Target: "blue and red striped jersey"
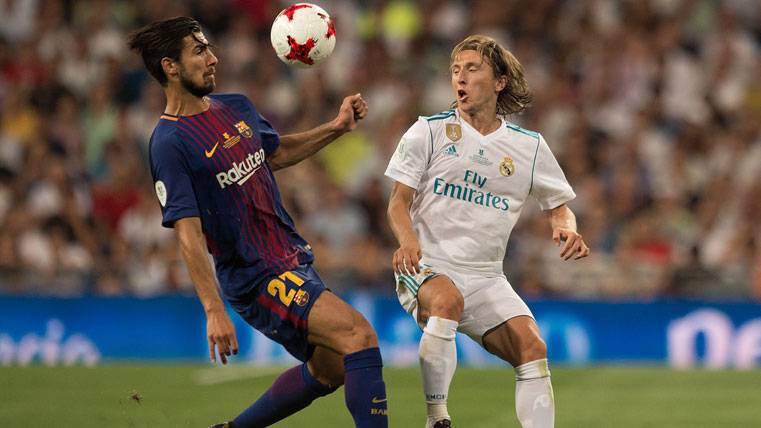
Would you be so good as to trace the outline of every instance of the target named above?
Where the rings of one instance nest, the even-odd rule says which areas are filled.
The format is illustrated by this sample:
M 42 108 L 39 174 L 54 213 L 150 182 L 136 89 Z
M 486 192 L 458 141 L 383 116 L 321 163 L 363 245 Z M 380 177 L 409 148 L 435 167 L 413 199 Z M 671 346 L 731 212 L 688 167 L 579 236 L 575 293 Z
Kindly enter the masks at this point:
M 162 115 L 150 139 L 150 164 L 157 195 L 161 206 L 164 227 L 173 227 L 175 221 L 185 217 L 200 217 L 208 249 L 213 256 L 218 279 L 223 292 L 229 296 L 238 296 L 247 292 L 263 279 L 314 261 L 310 247 L 297 231 L 291 218 L 284 208 L 275 179 L 266 159 L 280 144 L 279 135 L 258 112 L 248 98 L 239 94 L 218 94 L 209 96 L 211 108 L 199 114 L 187 116 Z

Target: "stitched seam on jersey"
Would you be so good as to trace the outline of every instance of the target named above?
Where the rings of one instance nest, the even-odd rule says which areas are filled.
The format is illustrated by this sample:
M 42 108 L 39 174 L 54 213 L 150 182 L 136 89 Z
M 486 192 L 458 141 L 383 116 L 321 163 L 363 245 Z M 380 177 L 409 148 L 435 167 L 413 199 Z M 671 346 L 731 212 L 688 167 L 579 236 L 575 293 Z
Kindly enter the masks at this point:
M 431 160 L 433 155 L 434 147 L 432 131 L 430 124 L 430 122 L 427 122 L 428 128 L 429 126 L 430 142 L 430 147 L 431 147 L 427 165 L 430 165 Z
M 454 114 L 454 109 L 450 109 L 432 115 L 427 117 L 423 116 L 427 119 L 442 117 L 446 117 Z
M 449 118 L 454 116 L 454 114 L 447 114 L 449 115 L 435 116 L 427 117 L 426 119 L 428 122 L 437 120 L 441 120 Z
M 539 134 L 535 132 L 524 129 L 518 126 L 506 121 L 505 123 L 506 127 L 534 138 L 538 138 Z
M 535 166 L 538 152 L 538 147 L 539 149 L 540 141 L 538 137 L 537 139 L 537 143 L 534 157 L 532 167 L 531 182 L 529 192 L 530 195 L 533 188 L 533 182 Z
M 438 113 L 437 114 L 427 117 L 424 118 L 428 121 L 445 119 L 454 116 L 454 111 L 450 111 L 446 112 Z

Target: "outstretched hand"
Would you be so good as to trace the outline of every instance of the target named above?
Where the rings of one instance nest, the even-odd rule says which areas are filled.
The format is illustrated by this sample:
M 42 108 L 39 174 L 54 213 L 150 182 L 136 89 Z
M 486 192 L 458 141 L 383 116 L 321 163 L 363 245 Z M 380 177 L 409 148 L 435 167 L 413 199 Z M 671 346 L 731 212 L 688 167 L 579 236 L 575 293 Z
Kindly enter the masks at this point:
M 358 121 L 364 118 L 367 114 L 368 110 L 368 106 L 366 102 L 359 93 L 344 98 L 341 105 L 337 116 L 334 120 L 335 127 L 344 132 L 352 131 L 357 125 Z
M 590 254 L 590 250 L 584 241 L 581 235 L 570 229 L 558 227 L 553 229 L 553 240 L 559 247 L 563 241 L 564 243 L 559 256 L 565 260 L 569 260 L 572 256 L 576 260 L 586 257 Z
M 216 357 L 217 351 L 222 364 L 227 364 L 227 358 L 238 353 L 238 346 L 235 329 L 225 310 L 207 313 L 207 335 L 211 362 L 216 362 Z

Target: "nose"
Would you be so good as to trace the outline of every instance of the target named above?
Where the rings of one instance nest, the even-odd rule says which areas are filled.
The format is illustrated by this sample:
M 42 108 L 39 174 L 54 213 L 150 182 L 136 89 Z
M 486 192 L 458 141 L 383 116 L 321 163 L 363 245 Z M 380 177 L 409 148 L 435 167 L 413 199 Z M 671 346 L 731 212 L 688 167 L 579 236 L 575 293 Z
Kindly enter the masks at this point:
M 209 52 L 208 65 L 211 66 L 217 65 L 218 59 L 210 50 Z

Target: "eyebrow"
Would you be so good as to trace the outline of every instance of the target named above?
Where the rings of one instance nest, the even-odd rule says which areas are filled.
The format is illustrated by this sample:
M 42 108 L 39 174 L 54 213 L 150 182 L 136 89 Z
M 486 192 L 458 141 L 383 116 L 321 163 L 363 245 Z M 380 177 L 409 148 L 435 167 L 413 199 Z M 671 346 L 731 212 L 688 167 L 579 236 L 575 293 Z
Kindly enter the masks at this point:
M 478 66 L 482 65 L 484 61 L 483 60 L 479 62 L 470 61 L 466 62 L 463 64 L 454 64 L 454 63 L 450 66 L 450 70 L 456 67 L 463 67 L 474 66 Z

